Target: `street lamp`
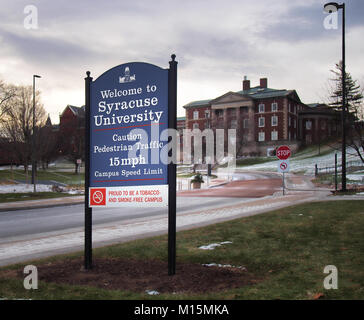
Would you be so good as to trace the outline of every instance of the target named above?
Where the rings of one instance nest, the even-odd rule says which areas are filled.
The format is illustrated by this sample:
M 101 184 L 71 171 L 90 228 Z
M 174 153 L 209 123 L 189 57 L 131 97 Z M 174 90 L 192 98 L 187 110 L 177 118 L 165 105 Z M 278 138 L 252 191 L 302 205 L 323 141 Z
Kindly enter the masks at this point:
M 212 111 L 208 110 L 205 110 L 205 116 L 207 120 L 207 125 L 208 129 L 211 129 L 211 123 L 210 112 Z M 209 163 L 207 165 L 207 176 L 210 177 L 211 177 L 211 171 L 212 167 L 211 165 L 211 161 L 210 157 L 209 159 L 206 158 Z M 206 146 L 206 150 L 207 152 L 207 148 Z
M 335 2 L 330 2 L 324 5 L 324 12 L 331 13 L 336 12 L 340 9 L 343 9 L 342 16 L 342 191 L 345 192 L 347 191 L 346 186 L 346 133 L 345 131 L 346 127 L 345 122 L 346 124 L 346 87 L 345 80 L 346 76 L 345 71 L 345 3 L 339 4 Z
M 35 194 L 36 190 L 35 172 L 36 170 L 36 142 L 35 144 L 36 139 L 35 135 L 36 131 L 35 126 L 35 78 L 41 78 L 41 76 L 37 75 L 33 75 L 33 126 L 32 145 L 32 177 L 31 182 L 33 185 L 34 186 L 33 191 Z

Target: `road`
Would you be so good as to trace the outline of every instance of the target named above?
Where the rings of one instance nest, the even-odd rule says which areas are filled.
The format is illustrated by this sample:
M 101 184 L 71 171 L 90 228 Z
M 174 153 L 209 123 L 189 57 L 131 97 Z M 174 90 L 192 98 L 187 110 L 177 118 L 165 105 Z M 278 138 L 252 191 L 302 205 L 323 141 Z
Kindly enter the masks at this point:
M 30 238 L 35 235 L 66 230 L 76 228 L 82 228 L 84 224 L 84 205 L 72 205 L 74 206 L 46 208 L 30 210 L 20 210 L 16 211 L 0 212 L 0 243 Z M 168 213 L 166 208 L 93 208 L 93 225 L 95 226 L 117 222 L 128 221 L 143 218 L 157 216 L 165 214 L 167 216 Z M 206 198 L 192 197 L 184 198 L 177 197 L 177 209 L 178 213 L 182 213 L 190 211 L 195 211 L 201 208 L 205 209 L 221 207 L 230 204 L 240 203 L 248 199 Z

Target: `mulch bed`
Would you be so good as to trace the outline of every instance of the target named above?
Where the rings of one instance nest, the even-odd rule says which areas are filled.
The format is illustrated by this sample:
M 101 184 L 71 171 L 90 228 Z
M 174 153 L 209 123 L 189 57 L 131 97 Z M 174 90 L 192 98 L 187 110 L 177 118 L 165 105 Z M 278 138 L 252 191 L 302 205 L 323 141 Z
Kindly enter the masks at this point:
M 237 268 L 208 267 L 199 264 L 181 263 L 177 263 L 176 268 L 176 274 L 173 276 L 169 276 L 167 262 L 155 260 L 147 260 L 143 261 L 130 259 L 125 259 L 95 258 L 93 262 L 93 268 L 90 270 L 83 270 L 83 259 L 78 259 L 52 263 L 37 266 L 38 272 L 39 280 L 61 284 L 78 285 L 84 285 L 106 289 L 143 293 L 147 290 L 154 290 L 160 293 L 205 293 L 216 292 L 251 285 L 259 282 L 256 276 L 246 270 Z M 21 271 L 18 275 L 24 276 Z

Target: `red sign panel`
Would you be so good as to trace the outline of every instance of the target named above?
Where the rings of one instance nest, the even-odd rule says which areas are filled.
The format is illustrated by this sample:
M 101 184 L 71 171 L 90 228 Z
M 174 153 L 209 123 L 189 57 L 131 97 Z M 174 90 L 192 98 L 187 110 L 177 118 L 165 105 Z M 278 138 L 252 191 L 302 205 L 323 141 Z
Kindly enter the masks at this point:
M 90 189 L 90 205 L 93 206 L 105 206 L 106 204 L 106 189 L 104 188 L 94 188 Z
M 291 151 L 289 147 L 287 146 L 281 146 L 277 149 L 276 154 L 279 160 L 285 160 L 289 158 L 291 155 Z

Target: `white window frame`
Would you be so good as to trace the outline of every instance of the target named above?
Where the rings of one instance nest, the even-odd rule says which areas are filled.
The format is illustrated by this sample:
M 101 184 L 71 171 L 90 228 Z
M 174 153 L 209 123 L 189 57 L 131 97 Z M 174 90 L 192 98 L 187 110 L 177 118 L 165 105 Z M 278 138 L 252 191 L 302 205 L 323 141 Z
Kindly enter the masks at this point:
M 278 103 L 277 102 L 273 102 L 271 105 L 271 111 L 273 112 L 277 112 L 278 110 Z
M 232 119 L 230 122 L 230 128 L 233 129 L 237 128 L 237 120 L 236 119 Z
M 243 129 L 245 129 L 249 128 L 249 119 L 243 119 Z
M 265 104 L 262 103 L 258 105 L 258 112 L 260 113 L 264 113 L 265 111 Z
M 271 118 L 271 126 L 278 126 L 278 116 L 277 115 L 273 115 Z M 274 124 L 273 118 L 274 119 L 276 119 L 276 123 Z
M 258 120 L 258 127 L 265 127 L 265 117 L 259 117 Z M 263 120 L 261 124 L 261 118 Z
M 199 111 L 197 110 L 195 111 L 193 111 L 193 120 L 195 120 L 199 119 Z
M 265 140 L 265 132 L 259 132 L 258 135 L 258 141 L 260 142 L 264 142 Z
M 272 132 L 271 130 L 271 141 L 277 141 L 278 139 L 278 132 L 277 130 L 273 130 Z
M 312 128 L 312 121 L 311 120 L 307 120 L 305 124 L 306 131 L 307 130 L 311 130 Z

